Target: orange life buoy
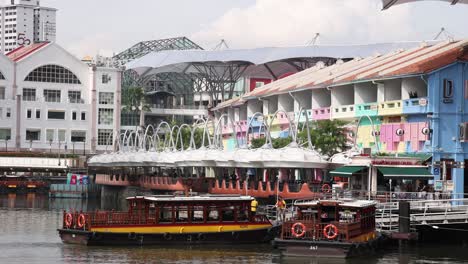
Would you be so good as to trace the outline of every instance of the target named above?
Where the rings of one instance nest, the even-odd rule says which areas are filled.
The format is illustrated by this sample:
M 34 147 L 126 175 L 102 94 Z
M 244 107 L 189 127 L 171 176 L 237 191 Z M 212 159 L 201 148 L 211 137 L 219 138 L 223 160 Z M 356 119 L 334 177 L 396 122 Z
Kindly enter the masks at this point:
M 306 231 L 306 226 L 302 223 L 298 222 L 294 224 L 293 224 L 291 228 L 291 231 L 293 235 L 297 238 L 303 237 L 305 235 Z M 298 230 L 296 230 L 296 228 L 301 228 Z
M 65 216 L 65 226 L 68 228 L 70 228 L 72 224 L 73 221 L 73 217 L 71 213 L 66 213 Z
M 331 224 L 329 224 L 325 226 L 323 230 L 323 233 L 325 237 L 331 240 L 331 239 L 335 239 L 338 235 L 338 229 L 335 225 Z
M 321 189 L 322 191 L 322 192 L 326 193 L 330 193 L 331 191 L 331 186 L 328 184 L 323 184 Z
M 85 226 L 86 220 L 84 214 L 80 214 L 77 220 L 77 225 L 79 228 L 83 228 Z

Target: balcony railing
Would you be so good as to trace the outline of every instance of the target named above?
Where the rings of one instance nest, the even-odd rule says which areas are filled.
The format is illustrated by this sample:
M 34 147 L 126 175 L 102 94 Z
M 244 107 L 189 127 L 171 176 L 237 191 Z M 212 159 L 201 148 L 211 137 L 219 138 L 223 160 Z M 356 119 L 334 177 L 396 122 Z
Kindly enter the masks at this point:
M 355 116 L 355 109 L 354 105 L 341 105 L 343 106 L 333 107 L 332 118 L 335 119 L 339 119 L 354 118 Z
M 403 106 L 402 100 L 396 100 L 392 101 L 388 101 L 380 103 L 379 102 L 378 114 L 383 116 L 386 115 L 398 115 L 402 114 L 402 104 Z
M 367 116 L 376 116 L 378 113 L 378 103 L 363 103 L 365 104 L 360 104 L 356 105 L 356 109 L 355 114 L 356 112 L 356 117 Z
M 423 114 L 427 113 L 427 107 L 428 103 L 427 98 L 423 97 L 425 98 L 416 98 L 408 99 L 403 101 L 403 114 Z
M 316 120 L 324 120 L 329 119 L 331 118 L 330 107 L 325 107 L 323 108 L 319 108 L 311 110 L 313 111 L 313 119 Z

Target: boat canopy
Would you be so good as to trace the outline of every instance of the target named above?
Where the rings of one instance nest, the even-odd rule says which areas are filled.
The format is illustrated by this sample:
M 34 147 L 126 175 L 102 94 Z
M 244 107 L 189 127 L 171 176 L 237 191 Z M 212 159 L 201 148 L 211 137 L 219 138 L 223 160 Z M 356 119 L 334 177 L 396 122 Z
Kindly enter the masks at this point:
M 323 205 L 332 204 L 336 204 L 342 207 L 364 208 L 374 206 L 378 203 L 376 201 L 362 200 L 356 200 L 352 199 L 348 200 L 344 199 L 339 199 L 341 200 L 300 200 L 295 202 L 294 205 L 297 206 L 317 206 L 323 204 Z
M 127 200 L 142 199 L 147 201 L 162 202 L 190 202 L 213 201 L 250 201 L 254 199 L 252 196 L 241 196 L 231 195 L 233 196 L 225 195 L 218 195 L 196 196 L 184 196 L 162 195 L 158 195 L 154 196 L 140 196 L 128 197 Z

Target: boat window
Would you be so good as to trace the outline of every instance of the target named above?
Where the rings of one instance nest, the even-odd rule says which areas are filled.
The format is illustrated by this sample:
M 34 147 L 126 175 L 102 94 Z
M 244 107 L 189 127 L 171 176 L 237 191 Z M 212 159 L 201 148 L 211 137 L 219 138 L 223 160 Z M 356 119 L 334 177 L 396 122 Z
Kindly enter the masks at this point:
M 172 207 L 170 206 L 166 206 L 161 208 L 160 213 L 159 222 L 162 223 L 172 223 Z
M 339 214 L 339 222 L 342 223 L 352 223 L 356 222 L 356 213 L 355 211 L 351 211 L 348 209 L 343 210 L 345 211 L 340 211 Z
M 188 222 L 188 206 L 178 206 L 176 210 L 176 222 Z
M 217 221 L 215 222 L 219 221 L 219 215 L 218 208 L 215 206 L 211 206 L 209 207 L 208 208 L 208 221 L 212 221 L 210 222 Z
M 156 218 L 156 205 L 154 203 L 150 203 L 149 205 L 148 216 L 148 220 L 151 222 L 155 222 Z
M 233 221 L 234 221 L 234 206 L 226 206 L 228 207 L 223 207 L 221 211 L 222 211 L 222 221 L 226 222 Z
M 244 206 L 237 206 L 236 211 L 237 209 L 237 221 L 240 222 L 248 222 L 248 212 L 249 212 L 247 207 L 243 205 Z
M 204 222 L 204 207 L 202 206 L 193 206 L 192 209 L 192 222 Z
M 324 206 L 321 211 L 320 216 L 322 222 L 327 222 L 334 221 L 335 219 L 335 213 L 336 207 L 332 206 Z

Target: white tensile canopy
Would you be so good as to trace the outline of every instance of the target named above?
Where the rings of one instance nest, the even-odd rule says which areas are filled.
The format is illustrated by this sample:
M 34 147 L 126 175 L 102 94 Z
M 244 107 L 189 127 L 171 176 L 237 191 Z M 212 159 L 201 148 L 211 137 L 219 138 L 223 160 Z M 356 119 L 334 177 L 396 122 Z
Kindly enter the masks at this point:
M 268 75 L 272 72 L 278 75 L 291 71 L 295 68 L 288 60 L 307 58 L 316 58 L 317 60 L 329 58 L 338 59 L 349 59 L 359 57 L 366 57 L 377 54 L 382 54 L 401 49 L 406 49 L 419 46 L 421 42 L 396 42 L 392 43 L 385 43 L 358 45 L 323 45 L 288 47 L 277 47 L 213 51 L 197 50 L 174 50 L 155 52 L 150 53 L 138 59 L 132 61 L 126 64 L 126 69 L 130 69 L 135 71 L 141 75 L 150 75 L 167 72 L 184 73 L 200 73 L 199 65 L 222 66 L 228 64 L 246 65 L 249 68 L 243 74 L 248 75 L 251 73 L 264 73 Z M 268 64 L 268 70 L 264 65 Z
M 442 1 L 450 3 L 452 5 L 459 4 L 457 3 L 464 4 L 468 4 L 468 0 L 382 0 L 383 6 L 383 10 L 387 9 L 393 6 L 394 5 L 404 4 L 407 3 L 421 1 Z

